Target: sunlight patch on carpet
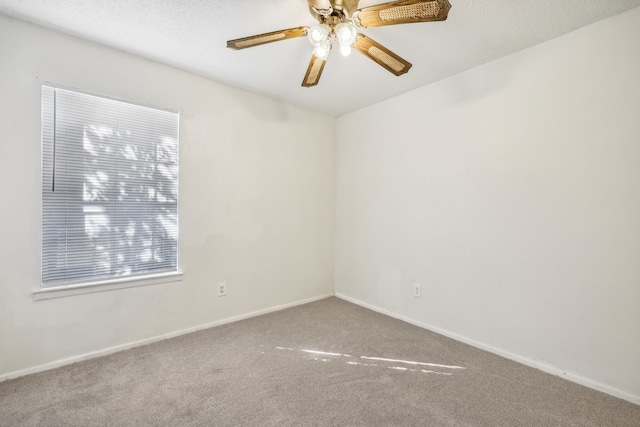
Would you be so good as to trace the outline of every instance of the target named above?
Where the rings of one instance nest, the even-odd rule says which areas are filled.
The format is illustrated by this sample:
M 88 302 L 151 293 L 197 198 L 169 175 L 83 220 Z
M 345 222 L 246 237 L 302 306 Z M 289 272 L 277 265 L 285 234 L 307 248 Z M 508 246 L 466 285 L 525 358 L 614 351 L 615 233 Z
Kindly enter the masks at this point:
M 281 352 L 286 351 L 292 353 L 300 353 L 305 358 L 317 361 L 324 362 L 339 361 L 344 360 L 345 365 L 354 366 L 371 367 L 389 369 L 400 372 L 411 372 L 449 376 L 453 373 L 447 370 L 463 370 L 467 368 L 461 366 L 441 364 L 400 359 L 387 358 L 371 356 L 363 356 L 355 357 L 351 355 L 341 353 L 307 349 L 297 349 L 286 347 L 276 346 L 275 349 Z M 423 367 L 428 367 L 432 369 L 423 369 Z M 263 351 L 259 353 L 265 354 Z

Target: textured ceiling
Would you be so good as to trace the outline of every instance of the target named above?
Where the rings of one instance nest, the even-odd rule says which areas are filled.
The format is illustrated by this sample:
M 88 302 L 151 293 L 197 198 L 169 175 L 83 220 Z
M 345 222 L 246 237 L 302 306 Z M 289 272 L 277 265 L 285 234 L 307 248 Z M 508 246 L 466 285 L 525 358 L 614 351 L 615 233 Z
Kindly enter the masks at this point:
M 356 51 L 343 58 L 336 49 L 332 52 L 318 87 L 304 88 L 300 86 L 310 58 L 312 48 L 304 37 L 237 51 L 226 48 L 225 40 L 315 23 L 304 0 L 0 0 L 0 13 L 94 41 L 183 69 L 225 83 L 313 109 L 335 117 L 394 96 L 556 37 L 578 28 L 639 6 L 640 0 L 451 0 L 452 7 L 448 20 L 443 22 L 400 25 L 368 29 L 360 31 L 414 64 L 408 74 L 396 77 Z M 360 7 L 383 3 L 379 0 L 360 0 Z

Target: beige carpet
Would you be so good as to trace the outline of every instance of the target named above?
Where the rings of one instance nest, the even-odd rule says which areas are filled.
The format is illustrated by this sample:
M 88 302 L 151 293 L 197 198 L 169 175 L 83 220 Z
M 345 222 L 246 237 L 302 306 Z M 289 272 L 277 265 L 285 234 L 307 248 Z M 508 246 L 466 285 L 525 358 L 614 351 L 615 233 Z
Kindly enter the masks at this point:
M 325 300 L 145 346 L 54 370 L 0 383 L 0 426 L 130 426 L 147 425 L 178 426 L 361 426 L 640 426 L 640 407 L 527 367 L 430 332 L 334 298 Z

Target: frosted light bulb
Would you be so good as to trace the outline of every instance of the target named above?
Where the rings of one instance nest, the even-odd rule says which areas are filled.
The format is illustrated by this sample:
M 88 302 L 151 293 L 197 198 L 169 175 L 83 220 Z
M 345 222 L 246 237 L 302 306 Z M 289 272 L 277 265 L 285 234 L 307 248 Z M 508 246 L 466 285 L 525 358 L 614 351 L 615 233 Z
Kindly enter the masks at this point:
M 311 44 L 316 47 L 320 46 L 328 37 L 331 31 L 328 25 L 324 24 L 320 24 L 322 25 L 317 25 L 310 28 L 308 32 L 308 38 Z
M 326 40 L 318 46 L 315 47 L 312 54 L 319 58 L 325 60 L 327 59 L 331 48 L 331 46 L 330 41 Z
M 340 51 L 343 56 L 348 56 L 351 52 L 351 46 L 347 45 L 340 44 Z
M 348 23 L 339 23 L 335 28 L 335 33 L 337 38 L 339 42 L 342 46 L 350 46 L 356 41 L 357 31 L 355 25 Z

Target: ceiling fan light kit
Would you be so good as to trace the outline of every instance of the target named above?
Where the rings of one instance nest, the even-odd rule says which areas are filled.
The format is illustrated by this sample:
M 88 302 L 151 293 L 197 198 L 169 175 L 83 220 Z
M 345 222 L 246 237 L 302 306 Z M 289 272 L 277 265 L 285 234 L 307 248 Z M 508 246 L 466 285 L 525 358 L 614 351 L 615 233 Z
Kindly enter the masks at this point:
M 358 0 L 308 0 L 310 12 L 319 23 L 310 27 L 304 26 L 227 41 L 227 48 L 242 49 L 278 41 L 306 36 L 313 47 L 312 56 L 301 86 L 308 87 L 317 85 L 334 43 L 338 44 L 343 55 L 348 55 L 353 48 L 397 76 L 407 73 L 412 65 L 407 61 L 365 35 L 358 33 L 358 29 L 400 24 L 442 21 L 446 20 L 451 6 L 448 0 L 402 0 L 358 9 Z

